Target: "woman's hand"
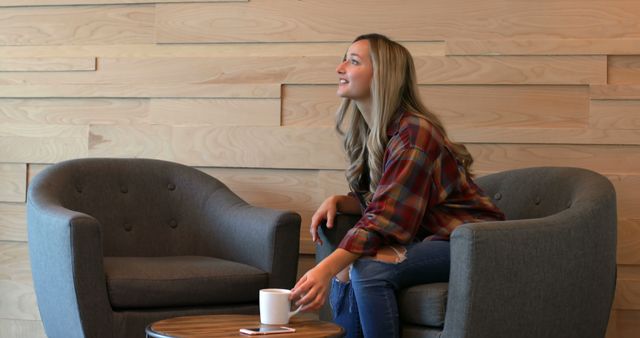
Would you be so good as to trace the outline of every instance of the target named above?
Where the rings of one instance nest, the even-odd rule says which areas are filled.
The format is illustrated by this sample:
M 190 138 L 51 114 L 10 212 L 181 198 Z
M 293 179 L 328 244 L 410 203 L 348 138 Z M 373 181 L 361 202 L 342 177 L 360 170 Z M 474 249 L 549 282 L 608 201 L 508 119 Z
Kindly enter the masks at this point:
M 297 299 L 296 304 L 298 306 L 302 305 L 302 311 L 315 310 L 323 306 L 328 293 L 331 279 L 333 276 L 332 272 L 324 269 L 322 265 L 318 265 L 307 272 L 295 285 L 291 292 L 290 299 L 294 300 Z
M 334 195 L 327 198 L 318 208 L 312 217 L 311 221 L 310 230 L 313 242 L 322 245 L 322 241 L 318 235 L 318 228 L 321 222 L 325 220 L 327 228 L 333 228 L 335 216 L 339 212 L 353 214 L 358 214 L 361 212 L 358 200 L 354 197 L 346 195 Z
M 329 197 L 321 204 L 312 217 L 311 221 L 310 230 L 313 242 L 322 245 L 322 241 L 318 235 L 318 228 L 321 222 L 325 220 L 327 221 L 326 224 L 327 228 L 332 228 L 335 217 L 338 210 L 338 202 L 339 196 L 335 195 Z

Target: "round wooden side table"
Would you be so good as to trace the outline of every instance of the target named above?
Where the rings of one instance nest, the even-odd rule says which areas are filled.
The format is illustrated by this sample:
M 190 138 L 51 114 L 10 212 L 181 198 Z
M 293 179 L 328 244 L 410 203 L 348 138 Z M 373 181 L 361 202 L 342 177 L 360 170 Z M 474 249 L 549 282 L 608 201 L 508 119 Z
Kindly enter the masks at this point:
M 250 337 L 239 332 L 239 328 L 245 328 L 265 326 L 270 326 L 260 324 L 259 315 L 202 315 L 198 316 L 189 316 L 177 317 L 161 320 L 150 324 L 146 329 L 146 334 L 148 338 L 174 338 L 172 337 L 197 338 L 240 337 Z M 289 324 L 276 326 L 286 326 L 296 329 L 296 333 L 286 333 L 270 335 L 276 338 L 303 337 L 311 338 L 314 337 L 340 337 L 344 336 L 344 331 L 342 327 L 330 322 L 293 317 Z

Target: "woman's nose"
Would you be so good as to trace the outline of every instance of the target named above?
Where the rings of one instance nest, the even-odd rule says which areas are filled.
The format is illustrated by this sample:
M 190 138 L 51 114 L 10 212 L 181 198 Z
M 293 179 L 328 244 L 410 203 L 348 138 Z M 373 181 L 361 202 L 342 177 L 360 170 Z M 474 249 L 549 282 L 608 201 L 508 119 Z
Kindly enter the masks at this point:
M 340 74 L 344 73 L 344 67 L 345 61 L 342 62 L 337 66 L 336 71 L 339 75 Z

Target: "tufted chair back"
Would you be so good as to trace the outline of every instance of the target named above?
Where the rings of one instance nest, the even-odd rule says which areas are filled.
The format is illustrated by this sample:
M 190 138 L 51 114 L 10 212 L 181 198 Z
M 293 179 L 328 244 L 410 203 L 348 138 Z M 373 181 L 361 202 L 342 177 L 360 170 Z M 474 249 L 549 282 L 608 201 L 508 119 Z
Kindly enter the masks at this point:
M 124 159 L 85 159 L 81 163 L 73 162 L 62 163 L 49 172 L 42 173 L 47 177 L 47 194 L 39 194 L 36 198 L 49 199 L 53 205 L 56 201 L 65 208 L 92 216 L 98 220 L 101 225 L 104 252 L 104 256 L 162 256 L 195 255 L 219 256 L 215 249 L 221 247 L 217 242 L 222 236 L 213 232 L 215 225 L 203 223 L 216 222 L 215 218 L 204 217 L 205 213 L 216 212 L 202 208 L 209 198 L 218 197 L 220 208 L 224 208 L 224 204 L 237 204 L 244 203 L 222 183 L 201 172 L 179 164 L 161 161 L 147 160 L 132 161 Z M 212 196 L 210 191 L 215 191 L 217 196 Z

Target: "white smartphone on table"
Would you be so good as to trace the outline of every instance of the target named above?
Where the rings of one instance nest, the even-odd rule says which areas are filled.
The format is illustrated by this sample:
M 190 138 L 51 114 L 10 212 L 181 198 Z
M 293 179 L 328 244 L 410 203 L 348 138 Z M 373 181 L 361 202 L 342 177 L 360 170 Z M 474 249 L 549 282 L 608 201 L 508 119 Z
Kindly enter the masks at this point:
M 287 327 L 265 327 L 243 328 L 239 329 L 240 333 L 248 335 L 266 335 L 271 334 L 288 333 L 292 333 L 297 331 L 293 328 Z

